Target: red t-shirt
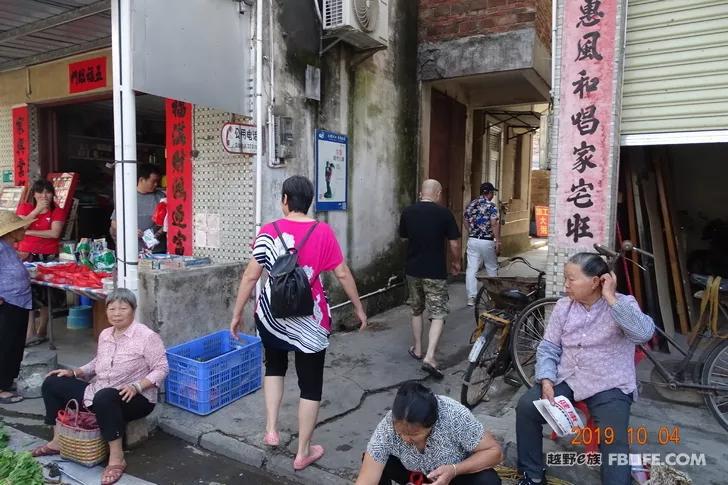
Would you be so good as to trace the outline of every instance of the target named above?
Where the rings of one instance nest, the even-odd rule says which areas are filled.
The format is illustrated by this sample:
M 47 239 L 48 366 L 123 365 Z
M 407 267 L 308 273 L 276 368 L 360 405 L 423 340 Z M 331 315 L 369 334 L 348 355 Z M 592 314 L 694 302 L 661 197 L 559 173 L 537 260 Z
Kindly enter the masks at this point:
M 46 254 L 53 255 L 58 254 L 59 239 L 55 238 L 44 238 L 26 235 L 24 239 L 18 243 L 18 250 L 21 251 L 36 254 Z M 54 209 L 38 216 L 34 222 L 27 227 L 27 230 L 40 231 L 45 231 L 50 230 L 53 222 L 64 222 L 64 213 L 60 208 L 56 207 Z M 29 214 L 33 211 L 34 207 L 32 203 L 22 203 L 18 208 L 16 212 L 18 216 L 25 216 Z

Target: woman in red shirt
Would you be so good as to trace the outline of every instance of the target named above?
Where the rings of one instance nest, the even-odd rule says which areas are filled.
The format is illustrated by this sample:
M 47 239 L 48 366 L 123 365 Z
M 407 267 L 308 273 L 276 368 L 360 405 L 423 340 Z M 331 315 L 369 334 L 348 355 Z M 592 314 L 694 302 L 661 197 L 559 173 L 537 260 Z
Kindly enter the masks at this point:
M 62 210 L 56 206 L 54 201 L 55 191 L 51 182 L 40 178 L 32 185 L 33 203 L 22 203 L 17 210 L 17 215 L 24 219 L 31 220 L 36 220 L 27 227 L 24 239 L 18 243 L 18 252 L 21 259 L 32 262 L 45 262 L 57 259 L 59 242 L 64 223 L 64 215 Z M 33 286 L 33 307 L 40 310 L 40 319 L 37 334 L 33 321 L 29 322 L 26 342 L 32 344 L 40 343 L 45 340 L 48 317 L 48 310 L 47 293 L 44 289 Z

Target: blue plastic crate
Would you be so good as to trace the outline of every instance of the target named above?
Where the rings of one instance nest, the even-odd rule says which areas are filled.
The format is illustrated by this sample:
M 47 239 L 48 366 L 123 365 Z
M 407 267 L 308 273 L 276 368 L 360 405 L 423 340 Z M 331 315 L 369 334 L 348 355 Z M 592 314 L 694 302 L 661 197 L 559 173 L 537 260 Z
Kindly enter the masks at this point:
M 206 415 L 261 387 L 262 379 L 262 347 L 260 339 L 254 336 L 239 334 L 241 340 L 235 341 L 226 329 L 214 333 L 168 349 L 167 354 L 170 372 L 166 380 L 166 402 L 199 415 Z

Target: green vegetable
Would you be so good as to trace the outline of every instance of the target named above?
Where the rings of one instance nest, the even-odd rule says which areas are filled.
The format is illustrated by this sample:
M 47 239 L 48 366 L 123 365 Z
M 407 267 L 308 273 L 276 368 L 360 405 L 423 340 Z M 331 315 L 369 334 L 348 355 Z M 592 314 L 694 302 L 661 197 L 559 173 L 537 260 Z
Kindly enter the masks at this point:
M 0 478 L 0 485 L 44 485 L 43 471 L 41 466 L 32 456 L 29 452 L 16 453 L 14 459 L 16 463 L 14 468 L 6 478 Z
M 4 423 L 0 423 L 0 485 L 44 485 L 44 480 L 42 467 L 39 462 L 35 460 L 29 452 L 16 453 L 6 446 L 9 440 L 9 436 L 3 424 Z
M 4 424 L 0 421 L 0 449 L 5 448 L 7 445 L 9 441 L 9 436 L 5 428 Z

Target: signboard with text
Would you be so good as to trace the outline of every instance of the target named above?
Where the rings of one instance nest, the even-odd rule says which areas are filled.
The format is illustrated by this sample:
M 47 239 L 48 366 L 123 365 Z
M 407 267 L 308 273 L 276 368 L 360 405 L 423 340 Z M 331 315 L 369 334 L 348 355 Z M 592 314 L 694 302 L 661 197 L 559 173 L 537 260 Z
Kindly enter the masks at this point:
M 316 166 L 316 211 L 326 211 L 347 210 L 348 188 L 348 136 L 323 130 L 317 130 L 315 144 Z
M 106 87 L 107 83 L 107 57 L 99 57 L 82 61 L 71 63 L 68 65 L 69 73 L 69 93 L 78 93 Z
M 257 129 L 255 125 L 251 125 L 238 123 L 225 123 L 222 128 L 221 133 L 221 138 L 223 147 L 228 153 L 252 155 L 256 155 L 257 143 Z
M 576 0 L 564 2 L 564 17 L 561 56 L 557 176 L 558 183 L 555 220 L 556 244 L 561 247 L 591 248 L 594 243 L 603 243 L 608 234 L 607 205 L 609 201 L 610 149 L 614 139 L 613 111 L 615 100 L 614 84 L 618 2 L 603 2 L 599 0 Z

